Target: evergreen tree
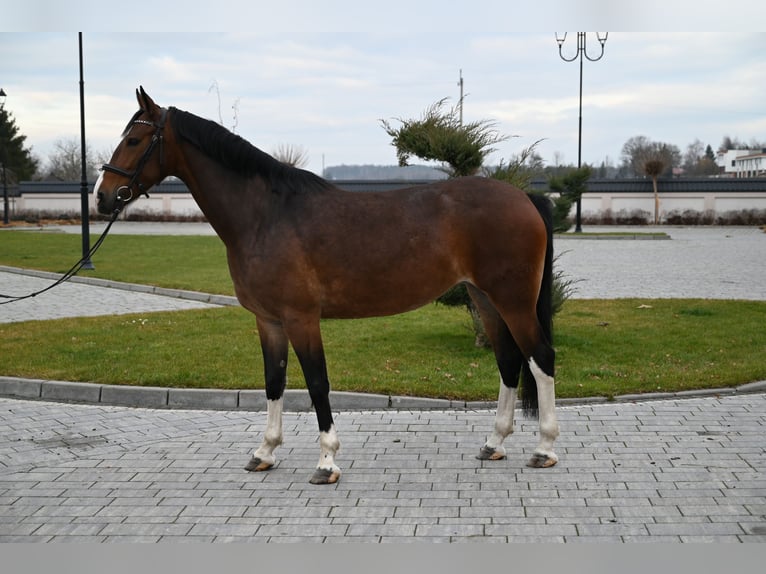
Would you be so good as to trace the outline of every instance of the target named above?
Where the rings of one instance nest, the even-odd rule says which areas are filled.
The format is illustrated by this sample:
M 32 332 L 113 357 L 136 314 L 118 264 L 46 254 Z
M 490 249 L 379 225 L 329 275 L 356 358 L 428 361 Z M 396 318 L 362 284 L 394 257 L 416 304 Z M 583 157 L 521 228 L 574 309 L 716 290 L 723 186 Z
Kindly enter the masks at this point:
M 8 183 L 32 179 L 37 170 L 38 160 L 32 156 L 31 149 L 23 147 L 27 137 L 19 133 L 19 129 L 12 114 L 6 110 L 5 106 L 0 106 L 0 162 L 6 167 L 6 176 Z
M 446 98 L 431 105 L 424 113 L 421 119 L 413 120 L 398 119 L 402 127 L 394 128 L 387 120 L 381 120 L 382 126 L 392 139 L 392 144 L 396 147 L 399 166 L 406 166 L 412 156 L 427 160 L 441 161 L 448 166 L 445 170 L 452 177 L 475 175 L 482 167 L 484 158 L 494 150 L 492 146 L 507 139 L 496 131 L 494 122 L 485 120 L 463 123 L 456 107 L 445 111 Z
M 587 182 L 592 174 L 592 169 L 586 165 L 579 168 L 573 168 L 570 172 L 563 176 L 549 178 L 549 189 L 560 194 L 554 201 L 554 214 L 553 212 L 554 231 L 559 233 L 567 231 L 571 226 L 571 222 L 568 217 L 571 207 L 587 190 Z

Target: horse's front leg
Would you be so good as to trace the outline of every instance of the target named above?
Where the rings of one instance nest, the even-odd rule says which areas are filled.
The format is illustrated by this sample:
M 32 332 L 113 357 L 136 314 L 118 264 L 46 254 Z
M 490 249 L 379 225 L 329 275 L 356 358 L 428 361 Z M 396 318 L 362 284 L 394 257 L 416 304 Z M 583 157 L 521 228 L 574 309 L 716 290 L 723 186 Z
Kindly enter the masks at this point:
M 257 323 L 264 361 L 265 383 L 267 402 L 267 420 L 265 432 L 260 446 L 253 454 L 245 469 L 249 471 L 262 471 L 270 469 L 276 462 L 274 451 L 283 442 L 282 416 L 284 391 L 286 384 L 286 373 L 288 350 L 288 340 L 281 324 L 258 319 Z
M 302 368 L 310 396 L 316 412 L 320 436 L 320 457 L 315 471 L 310 480 L 311 484 L 331 484 L 337 482 L 341 474 L 341 469 L 335 464 L 335 457 L 340 445 L 333 419 L 329 399 L 330 386 L 319 326 L 319 318 L 301 318 L 286 323 L 287 332 Z

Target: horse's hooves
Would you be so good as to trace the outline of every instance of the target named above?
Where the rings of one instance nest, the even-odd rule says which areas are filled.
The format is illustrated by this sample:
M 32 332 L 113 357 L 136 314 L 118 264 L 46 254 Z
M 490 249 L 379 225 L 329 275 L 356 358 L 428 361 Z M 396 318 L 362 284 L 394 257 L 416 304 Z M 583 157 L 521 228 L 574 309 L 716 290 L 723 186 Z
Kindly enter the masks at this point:
M 244 468 L 247 471 L 252 472 L 256 472 L 263 471 L 267 470 L 273 466 L 273 464 L 266 462 L 259 458 L 253 456 L 248 463 Z
M 317 468 L 310 480 L 310 484 L 332 484 L 338 481 L 341 474 L 339 470 L 335 469 L 327 469 Z
M 481 448 L 479 454 L 475 456 L 479 460 L 501 460 L 506 458 L 505 453 L 501 450 L 496 449 L 489 447 L 485 445 Z
M 547 468 L 555 465 L 558 461 L 557 457 L 539 453 L 535 453 L 530 459 L 527 463 L 527 467 L 538 468 Z

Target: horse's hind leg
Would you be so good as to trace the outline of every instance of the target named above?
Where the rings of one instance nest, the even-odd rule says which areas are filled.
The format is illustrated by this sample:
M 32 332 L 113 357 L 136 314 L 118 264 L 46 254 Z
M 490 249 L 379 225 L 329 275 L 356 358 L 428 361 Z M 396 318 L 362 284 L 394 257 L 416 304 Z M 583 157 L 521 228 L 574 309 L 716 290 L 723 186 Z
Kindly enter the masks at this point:
M 505 458 L 506 454 L 503 442 L 513 431 L 518 382 L 524 359 L 507 326 L 497 311 L 488 300 L 485 295 L 469 285 L 469 292 L 480 313 L 485 330 L 494 351 L 500 375 L 500 384 L 496 415 L 493 430 L 491 434 L 477 456 L 479 460 L 497 460 Z
M 537 411 L 539 422 L 539 442 L 527 466 L 540 468 L 554 466 L 559 460 L 553 449 L 553 443 L 560 433 L 555 408 L 555 393 L 554 374 L 555 352 L 545 336 L 535 316 L 522 317 L 512 317 L 509 323 L 515 339 L 527 358 L 522 374 L 522 387 L 524 394 L 532 396 L 532 400 L 522 406 L 526 413 Z
M 283 439 L 282 420 L 283 395 L 286 384 L 286 372 L 288 352 L 288 341 L 281 324 L 258 320 L 257 324 L 264 360 L 265 383 L 267 402 L 267 423 L 261 445 L 253 454 L 245 469 L 249 471 L 262 471 L 267 470 L 275 464 L 274 450 L 281 444 Z
M 553 372 L 553 350 L 543 344 L 539 349 L 529 360 L 528 365 L 537 387 L 537 393 L 540 435 L 540 441 L 527 465 L 531 467 L 540 468 L 553 466 L 558 462 L 558 458 L 553 449 L 553 443 L 560 433 L 555 408 L 555 390 Z
M 528 463 L 532 467 L 547 467 L 555 465 L 559 459 L 553 449 L 553 443 L 560 433 L 555 410 L 554 364 L 555 360 L 555 351 L 546 339 L 535 313 L 500 313 L 484 294 L 471 287 L 469 292 L 479 308 L 488 336 L 492 342 L 501 375 L 501 384 L 494 430 L 479 454 L 479 459 L 494 459 L 503 458 L 505 454 L 502 444 L 505 437 L 513 431 L 513 413 L 517 396 L 516 391 L 519 380 L 519 372 L 522 371 L 522 384 L 525 400 L 522 405 L 527 414 L 534 410 L 538 412 L 540 441 Z

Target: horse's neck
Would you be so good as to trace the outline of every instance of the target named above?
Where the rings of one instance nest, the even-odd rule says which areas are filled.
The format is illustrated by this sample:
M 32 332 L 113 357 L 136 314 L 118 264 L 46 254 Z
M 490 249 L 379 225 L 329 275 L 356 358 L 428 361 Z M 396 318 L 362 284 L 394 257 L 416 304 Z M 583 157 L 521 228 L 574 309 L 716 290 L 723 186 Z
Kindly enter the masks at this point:
M 176 175 L 185 182 L 198 205 L 215 231 L 227 246 L 243 237 L 246 233 L 256 232 L 261 222 L 266 220 L 265 214 L 269 204 L 269 195 L 265 182 L 257 177 L 243 178 L 227 170 L 214 161 L 190 146 L 187 147 L 185 166 Z

